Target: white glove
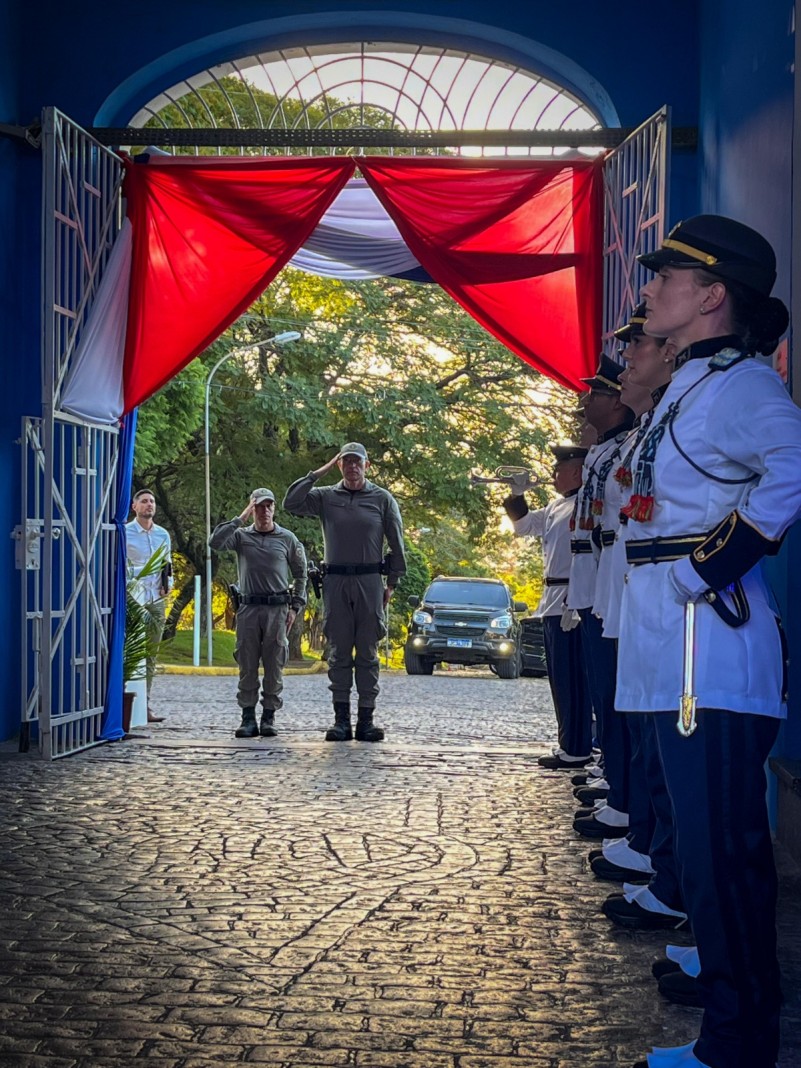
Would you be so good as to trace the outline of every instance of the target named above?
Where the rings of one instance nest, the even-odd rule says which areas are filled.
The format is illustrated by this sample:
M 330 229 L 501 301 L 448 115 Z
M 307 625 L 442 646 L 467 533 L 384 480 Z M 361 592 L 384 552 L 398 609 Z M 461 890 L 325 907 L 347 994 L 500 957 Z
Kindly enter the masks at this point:
M 683 605 L 689 602 L 698 600 L 707 588 L 707 584 L 698 574 L 691 564 L 689 557 L 683 557 L 672 564 L 669 573 L 672 595 L 678 604 Z
M 568 632 L 578 626 L 581 620 L 578 612 L 565 606 L 562 612 L 560 623 L 561 631 Z
M 510 496 L 523 496 L 529 487 L 529 472 L 523 472 L 509 476 Z

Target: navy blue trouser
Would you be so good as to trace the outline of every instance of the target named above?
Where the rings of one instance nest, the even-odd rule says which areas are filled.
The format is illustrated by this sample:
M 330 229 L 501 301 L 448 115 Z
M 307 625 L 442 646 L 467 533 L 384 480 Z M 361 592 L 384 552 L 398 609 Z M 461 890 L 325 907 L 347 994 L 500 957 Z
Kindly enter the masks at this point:
M 653 831 L 648 853 L 654 873 L 649 883 L 649 889 L 667 907 L 676 910 L 685 911 L 674 841 L 675 834 L 673 812 L 658 745 L 655 717 L 650 714 L 636 716 L 640 723 L 640 752 L 654 820 Z
M 680 737 L 675 726 L 677 712 L 654 714 L 659 748 L 675 820 L 675 844 L 685 904 L 697 943 L 701 967 L 699 983 L 705 1009 L 694 1056 L 710 1068 L 774 1068 L 778 1058 L 780 996 L 775 923 L 777 883 L 766 802 L 765 763 L 778 733 L 779 721 L 766 717 L 719 710 L 700 710 L 697 731 L 689 738 Z
M 642 854 L 649 854 L 655 828 L 654 810 L 651 802 L 650 791 L 643 748 L 643 732 L 644 722 L 648 717 L 644 715 L 632 714 L 627 716 L 627 724 L 631 746 L 629 776 L 629 829 L 628 840 L 631 848 Z
M 597 723 L 598 740 L 603 756 L 605 777 L 609 785 L 608 804 L 617 811 L 628 812 L 630 747 L 626 715 L 617 712 L 614 705 L 616 688 L 617 646 L 615 640 L 603 638 L 601 621 L 588 609 L 581 609 L 581 623 L 582 644 L 590 687 L 590 696 Z
M 582 662 L 582 643 L 579 626 L 566 632 L 561 629 L 559 616 L 545 616 L 543 620 L 543 639 L 549 680 L 558 727 L 558 744 L 565 753 L 572 756 L 581 757 L 589 755 L 592 747 L 592 707 L 590 703 L 584 666 Z

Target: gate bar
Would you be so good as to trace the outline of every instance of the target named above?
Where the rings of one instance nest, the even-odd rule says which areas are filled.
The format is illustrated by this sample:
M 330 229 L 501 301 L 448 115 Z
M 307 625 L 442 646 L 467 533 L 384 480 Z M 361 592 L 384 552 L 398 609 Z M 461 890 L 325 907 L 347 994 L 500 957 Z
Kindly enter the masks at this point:
M 401 130 L 383 130 L 360 127 L 337 129 L 273 128 L 267 129 L 169 128 L 93 127 L 86 132 L 105 146 L 204 147 L 277 147 L 318 148 L 333 147 L 412 148 L 441 148 L 467 146 L 486 147 L 603 148 L 615 148 L 635 132 L 635 128 L 604 128 L 589 130 L 453 130 L 449 131 Z M 697 149 L 698 127 L 675 127 L 672 133 L 673 148 Z

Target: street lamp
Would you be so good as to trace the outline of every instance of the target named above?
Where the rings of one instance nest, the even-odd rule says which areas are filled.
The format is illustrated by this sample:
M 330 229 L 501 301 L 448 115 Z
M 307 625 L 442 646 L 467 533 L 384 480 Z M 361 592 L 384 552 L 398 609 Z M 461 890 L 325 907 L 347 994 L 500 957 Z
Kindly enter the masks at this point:
M 286 331 L 278 334 L 268 339 L 232 349 L 220 358 L 209 373 L 205 388 L 204 421 L 205 506 L 206 560 L 206 615 L 207 637 L 207 660 L 210 667 L 213 662 L 212 566 L 211 549 L 209 544 L 211 535 L 210 470 L 209 400 L 211 383 L 218 369 L 232 357 L 249 353 L 254 349 L 267 344 L 282 345 L 299 339 L 302 335 L 297 331 Z

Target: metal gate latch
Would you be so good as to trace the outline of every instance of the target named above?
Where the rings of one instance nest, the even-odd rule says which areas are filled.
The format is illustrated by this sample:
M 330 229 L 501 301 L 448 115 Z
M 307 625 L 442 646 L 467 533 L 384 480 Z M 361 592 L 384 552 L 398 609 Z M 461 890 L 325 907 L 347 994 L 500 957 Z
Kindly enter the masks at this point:
M 40 541 L 43 535 L 40 521 L 28 519 L 23 533 L 23 526 L 17 525 L 14 529 L 11 536 L 16 541 L 15 554 L 15 566 L 17 570 L 39 570 L 41 566 L 40 557 Z

